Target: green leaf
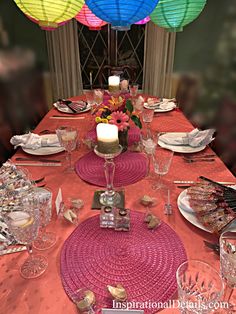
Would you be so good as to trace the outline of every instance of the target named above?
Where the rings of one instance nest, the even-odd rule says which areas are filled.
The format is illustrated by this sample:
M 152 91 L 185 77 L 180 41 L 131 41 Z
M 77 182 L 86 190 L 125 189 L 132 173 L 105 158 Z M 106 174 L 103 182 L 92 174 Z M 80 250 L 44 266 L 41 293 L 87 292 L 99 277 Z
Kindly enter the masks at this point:
M 131 115 L 133 111 L 133 106 L 131 100 L 127 100 L 126 103 L 126 107 L 127 109 L 130 113 Z
M 137 116 L 133 115 L 132 114 L 131 119 L 135 124 L 135 125 L 141 129 L 142 128 L 142 124 L 140 120 Z

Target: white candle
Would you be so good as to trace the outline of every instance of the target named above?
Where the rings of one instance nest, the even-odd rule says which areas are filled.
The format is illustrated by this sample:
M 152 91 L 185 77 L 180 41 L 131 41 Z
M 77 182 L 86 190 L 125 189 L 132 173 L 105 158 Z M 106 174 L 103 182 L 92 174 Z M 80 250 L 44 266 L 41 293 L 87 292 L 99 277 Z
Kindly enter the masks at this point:
M 97 135 L 98 151 L 104 154 L 109 154 L 117 152 L 119 149 L 118 129 L 119 128 L 115 125 L 101 123 L 99 124 L 98 124 L 96 129 L 97 133 Z
M 118 140 L 118 127 L 115 125 L 103 123 L 99 123 L 97 126 L 96 130 L 97 132 L 97 140 L 103 142 L 109 143 L 110 142 L 114 142 Z
M 118 91 L 120 86 L 120 77 L 118 76 L 110 76 L 108 79 L 109 90 L 112 91 Z

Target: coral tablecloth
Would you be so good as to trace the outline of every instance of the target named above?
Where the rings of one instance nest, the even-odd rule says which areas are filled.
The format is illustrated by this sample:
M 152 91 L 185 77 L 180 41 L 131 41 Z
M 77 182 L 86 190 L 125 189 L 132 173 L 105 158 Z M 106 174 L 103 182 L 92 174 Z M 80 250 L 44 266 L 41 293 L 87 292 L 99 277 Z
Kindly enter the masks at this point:
M 69 299 L 63 289 L 60 277 L 60 253 L 63 243 L 73 230 L 74 226 L 57 219 L 54 207 L 54 216 L 49 228 L 56 232 L 58 237 L 57 245 L 49 250 L 42 252 L 49 258 L 49 267 L 41 277 L 33 280 L 24 280 L 19 273 L 19 266 L 27 256 L 26 252 L 0 257 L 0 314 L 72 314 L 77 312 L 74 305 Z M 216 237 L 194 227 L 181 216 L 176 205 L 178 194 L 182 191 L 173 185 L 171 199 L 173 206 L 174 214 L 168 217 L 163 214 L 163 208 L 164 198 L 156 192 L 151 190 L 151 183 L 145 179 L 138 183 L 125 187 L 126 199 L 126 207 L 141 211 L 145 209 L 138 203 L 138 199 L 146 193 L 158 197 L 158 205 L 152 210 L 178 233 L 184 244 L 189 258 L 197 258 L 208 262 L 219 269 L 219 258 L 204 246 L 203 239 L 216 241 Z M 80 216 L 81 221 L 99 212 L 91 210 L 92 197 L 96 187 L 83 182 L 76 173 L 64 175 L 63 168 L 53 167 L 28 167 L 34 179 L 45 176 L 47 185 L 54 193 L 54 199 L 60 186 L 65 202 L 69 202 L 70 197 L 82 198 L 85 204 Z M 232 181 L 236 180 L 220 159 L 212 163 L 195 163 L 189 164 L 183 161 L 181 155 L 175 155 L 170 171 L 166 178 L 172 182 L 176 180 L 196 180 L 200 174 L 213 179 L 221 181 Z M 152 125 L 153 131 L 168 132 L 191 131 L 193 127 L 180 111 L 173 111 L 168 113 L 155 115 Z M 53 115 L 58 115 L 57 109 L 52 109 L 39 124 L 35 131 L 36 133 L 46 129 L 52 130 L 61 125 L 69 125 L 78 126 L 80 138 L 83 138 L 91 127 L 91 113 L 82 114 L 87 119 L 79 120 L 67 120 L 49 119 Z M 89 149 L 83 146 L 73 153 L 73 161 L 77 160 Z M 65 152 L 51 157 L 65 161 Z M 13 158 L 27 155 L 19 149 Z M 161 313 L 179 313 L 178 310 L 166 309 Z M 208 153 L 210 148 L 206 148 Z

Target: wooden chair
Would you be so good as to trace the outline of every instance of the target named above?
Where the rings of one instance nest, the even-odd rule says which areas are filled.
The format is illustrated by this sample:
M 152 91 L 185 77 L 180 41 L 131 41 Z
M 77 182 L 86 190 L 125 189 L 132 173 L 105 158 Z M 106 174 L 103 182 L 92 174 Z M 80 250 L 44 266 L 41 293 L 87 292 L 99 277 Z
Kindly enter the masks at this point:
M 118 75 L 122 78 L 120 79 L 127 79 L 132 82 L 135 82 L 136 78 L 136 68 L 128 65 L 118 66 L 116 66 L 106 65 L 102 67 L 98 75 L 99 77 L 99 83 L 101 88 L 104 88 L 104 86 L 108 86 L 107 80 L 109 76 L 114 75 Z M 104 81 L 106 82 L 104 85 Z

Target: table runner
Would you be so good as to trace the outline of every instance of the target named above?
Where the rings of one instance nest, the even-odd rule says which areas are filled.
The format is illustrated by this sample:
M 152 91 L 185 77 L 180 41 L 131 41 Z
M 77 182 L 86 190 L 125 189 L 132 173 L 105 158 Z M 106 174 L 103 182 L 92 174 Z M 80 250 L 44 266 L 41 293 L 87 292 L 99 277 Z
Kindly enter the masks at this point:
M 19 253 L 0 257 L 0 313 L 9 314 L 77 314 L 77 310 L 66 294 L 61 283 L 59 268 L 59 257 L 63 243 L 73 230 L 74 226 L 56 219 L 55 208 L 53 222 L 48 226 L 48 230 L 52 229 L 58 236 L 58 241 L 55 247 L 43 253 L 49 258 L 49 265 L 44 275 L 35 280 L 25 280 L 19 276 L 19 265 L 27 258 L 27 253 Z M 127 207 L 143 212 L 144 208 L 138 201 L 142 195 L 149 194 L 158 198 L 158 205 L 151 210 L 174 229 L 184 243 L 188 258 L 203 259 L 219 270 L 219 258 L 212 252 L 204 246 L 203 240 L 217 241 L 216 237 L 194 227 L 181 216 L 177 208 L 176 201 L 179 194 L 182 190 L 178 189 L 174 185 L 171 191 L 171 199 L 174 213 L 172 217 L 165 216 L 163 208 L 165 199 L 156 192 L 151 190 L 151 183 L 145 179 L 125 188 Z M 69 206 L 69 197 L 81 197 L 85 203 L 80 215 L 81 222 L 97 213 L 91 210 L 92 196 L 96 188 L 83 181 L 74 173 L 66 175 L 62 172 L 63 168 L 33 167 L 27 167 L 35 180 L 45 175 L 46 185 L 54 192 L 54 200 L 60 186 L 62 190 L 64 201 Z M 176 180 L 196 180 L 200 174 L 219 181 L 235 181 L 234 177 L 218 157 L 213 163 L 195 163 L 189 164 L 183 161 L 181 155 L 175 155 L 169 172 L 165 178 L 172 182 Z M 154 131 L 165 132 L 186 132 L 191 131 L 193 127 L 181 112 L 175 111 L 155 115 L 151 127 Z M 70 125 L 78 127 L 80 139 L 84 137 L 90 129 L 90 114 L 81 114 L 87 119 L 81 120 L 65 120 L 49 119 L 54 115 L 62 115 L 56 109 L 52 109 L 44 118 L 36 128 L 36 133 L 46 129 L 53 130 L 62 125 Z M 71 154 L 74 163 L 89 150 L 84 146 Z M 178 309 L 165 309 L 160 313 L 167 314 L 179 314 Z M 30 157 L 19 149 L 12 159 L 14 161 L 16 157 Z M 48 158 L 65 160 L 65 152 Z M 75 97 L 71 100 L 85 99 L 82 97 Z M 204 152 L 211 153 L 210 147 Z
M 95 294 L 96 298 L 96 306 L 99 308 L 112 307 L 112 300 L 107 290 L 107 285 L 113 285 L 120 284 L 126 289 L 128 296 L 128 301 L 139 302 L 165 302 L 169 300 L 175 292 L 177 288 L 176 279 L 176 271 L 179 265 L 186 260 L 186 254 L 182 242 L 177 235 L 166 223 L 162 222 L 160 226 L 154 230 L 148 230 L 144 220 L 144 213 L 135 212 L 131 211 L 131 228 L 129 232 L 119 232 L 112 230 L 99 228 L 99 215 L 88 219 L 79 225 L 66 241 L 63 246 L 61 254 L 61 273 L 62 281 L 65 291 L 70 297 L 74 296 L 76 290 L 83 288 L 91 289 Z M 145 313 L 152 313 L 157 310 L 147 309 Z

